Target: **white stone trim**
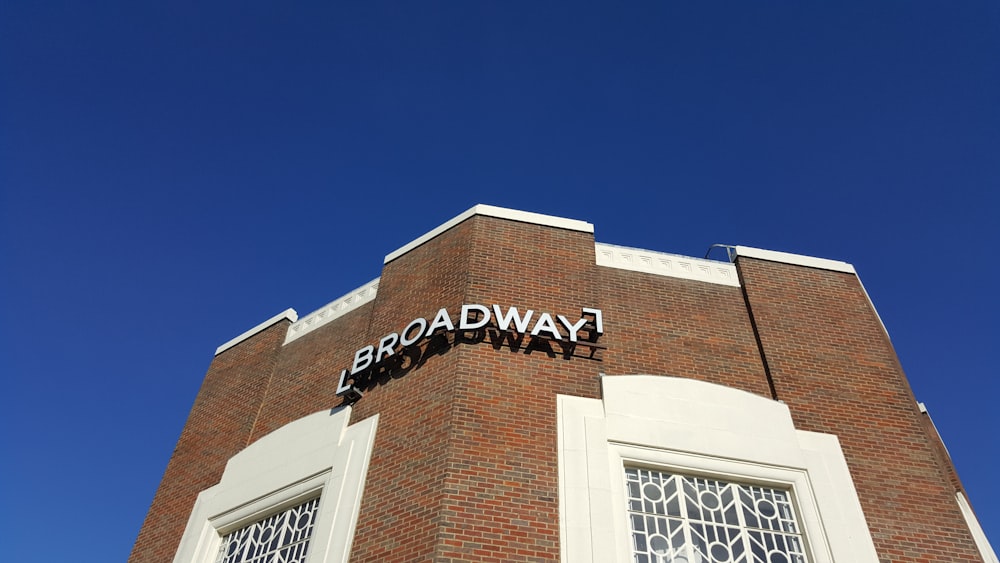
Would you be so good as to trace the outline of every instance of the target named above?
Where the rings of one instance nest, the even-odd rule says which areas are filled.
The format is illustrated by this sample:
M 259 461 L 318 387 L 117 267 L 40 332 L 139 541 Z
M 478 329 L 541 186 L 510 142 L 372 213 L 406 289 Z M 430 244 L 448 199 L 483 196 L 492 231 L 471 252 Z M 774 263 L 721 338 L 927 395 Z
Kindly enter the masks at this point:
M 967 500 L 961 492 L 956 492 L 956 500 L 964 517 L 980 553 L 983 558 L 985 563 L 999 563 L 998 558 L 978 520 Z
M 309 314 L 289 327 L 284 343 L 285 345 L 310 332 L 375 299 L 381 278 L 376 278 L 370 282 L 332 301 L 323 307 Z
M 384 263 L 386 264 L 430 240 L 458 224 L 475 215 L 481 215 L 558 228 L 589 233 L 594 233 L 594 226 L 589 223 L 582 221 L 480 204 L 479 204 L 455 217 L 427 233 L 389 254 L 385 256 Z
M 747 392 L 703 382 L 681 378 L 641 375 L 602 377 L 603 399 L 557 396 L 558 426 L 561 558 L 564 563 L 631 561 L 622 469 L 626 463 L 656 466 L 691 474 L 783 487 L 792 490 L 811 556 L 816 563 L 839 561 L 874 563 L 879 561 L 846 463 L 836 436 L 795 430 L 786 405 Z
M 736 256 L 742 256 L 789 264 L 854 274 L 857 274 L 852 264 L 841 261 L 819 258 L 802 255 L 743 246 L 734 246 Z
M 215 356 L 226 350 L 234 346 L 269 327 L 274 324 L 282 320 L 287 319 L 294 323 L 298 320 L 298 315 L 294 309 L 289 308 L 249 330 L 230 340 L 217 348 Z
M 738 287 L 740 283 L 734 264 L 729 263 L 688 257 L 608 244 L 596 243 L 595 248 L 597 265 L 678 278 Z
M 198 495 L 173 563 L 214 563 L 224 534 L 320 495 L 319 511 L 306 558 L 306 563 L 339 563 L 348 561 L 378 421 L 378 414 L 349 426 L 351 407 L 343 407 L 329 411 L 321 411 L 293 422 L 260 439 L 230 459 L 219 483 Z
M 599 452 L 607 449 L 607 437 L 603 430 L 604 415 L 601 401 L 577 397 L 557 395 L 557 434 L 561 563 L 614 562 L 620 559 L 616 553 L 621 551 L 615 538 L 617 526 L 612 515 L 614 511 L 611 488 L 614 481 Z

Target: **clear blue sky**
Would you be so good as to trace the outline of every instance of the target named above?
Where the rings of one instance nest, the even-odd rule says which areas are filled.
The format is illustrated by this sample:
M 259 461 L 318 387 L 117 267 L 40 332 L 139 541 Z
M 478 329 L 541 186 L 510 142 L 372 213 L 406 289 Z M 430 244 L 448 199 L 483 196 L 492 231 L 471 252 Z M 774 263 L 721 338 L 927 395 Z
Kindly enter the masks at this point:
M 1000 4 L 989 2 L 657 2 L 434 2 L 404 3 L 0 2 L 0 429 L 0 536 L 6 561 L 121 561 L 127 557 L 215 347 L 286 308 L 304 315 L 379 275 L 383 255 L 479 202 L 594 222 L 598 241 L 700 257 L 712 243 L 740 244 L 849 261 L 856 266 L 891 335 L 916 396 L 929 407 L 992 542 L 1000 542 L 998 329 L 997 262 L 1000 171 Z

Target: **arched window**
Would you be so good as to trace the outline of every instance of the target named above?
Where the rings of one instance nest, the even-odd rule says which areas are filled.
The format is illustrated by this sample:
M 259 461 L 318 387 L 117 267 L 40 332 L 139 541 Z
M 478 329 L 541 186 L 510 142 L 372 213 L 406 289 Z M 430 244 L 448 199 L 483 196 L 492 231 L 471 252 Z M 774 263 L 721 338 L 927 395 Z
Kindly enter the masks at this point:
M 558 396 L 561 548 L 563 562 L 674 563 L 826 563 L 842 561 L 879 562 L 837 436 L 796 430 L 785 404 L 736 389 L 683 378 L 639 375 L 602 377 L 603 399 Z
M 377 415 L 349 426 L 350 406 L 312 414 L 284 426 L 255 442 L 230 459 L 219 483 L 199 494 L 175 557 L 175 563 L 251 563 L 278 561 L 285 563 L 322 563 L 346 561 L 349 555 L 378 420 Z

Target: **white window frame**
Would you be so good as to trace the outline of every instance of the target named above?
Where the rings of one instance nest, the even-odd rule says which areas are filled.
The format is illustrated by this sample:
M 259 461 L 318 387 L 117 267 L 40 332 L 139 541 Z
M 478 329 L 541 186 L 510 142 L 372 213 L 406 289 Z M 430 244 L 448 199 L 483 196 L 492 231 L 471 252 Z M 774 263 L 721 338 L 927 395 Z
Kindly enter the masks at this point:
M 563 563 L 600 562 L 631 563 L 632 556 L 624 486 L 624 466 L 653 467 L 680 473 L 785 489 L 791 491 L 812 563 L 852 562 L 879 563 L 850 474 L 836 436 L 796 430 L 785 404 L 736 389 L 683 378 L 638 375 L 602 377 L 603 400 L 564 396 L 557 397 L 558 418 L 561 555 Z
M 306 556 L 306 563 L 327 563 L 346 562 L 349 556 L 378 420 L 378 414 L 350 426 L 350 406 L 312 414 L 282 427 L 255 442 L 230 459 L 219 483 L 199 494 L 174 559 L 174 563 L 215 563 L 224 535 L 318 496 L 320 500 L 317 518 Z

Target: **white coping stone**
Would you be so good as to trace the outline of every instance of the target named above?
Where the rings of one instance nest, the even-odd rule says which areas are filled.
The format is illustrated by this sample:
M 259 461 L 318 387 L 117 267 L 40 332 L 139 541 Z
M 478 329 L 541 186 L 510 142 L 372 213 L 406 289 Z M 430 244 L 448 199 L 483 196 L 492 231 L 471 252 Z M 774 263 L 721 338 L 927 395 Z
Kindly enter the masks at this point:
M 743 246 L 735 246 L 736 255 L 740 256 L 815 268 L 847 273 L 856 274 L 854 267 L 850 264 L 845 262 L 776 251 L 767 250 Z
M 375 299 L 381 278 L 376 278 L 370 282 L 332 301 L 323 307 L 309 314 L 289 327 L 283 346 L 312 331 Z
M 608 244 L 595 243 L 596 265 L 684 279 L 693 280 L 730 286 L 739 287 L 740 283 L 734 264 L 715 261 Z
M 577 231 L 589 233 L 594 233 L 594 226 L 590 223 L 582 221 L 486 205 L 479 204 L 443 224 L 386 256 L 383 262 L 386 264 L 428 241 L 458 224 L 475 215 L 480 215 Z
M 298 319 L 298 315 L 294 309 L 290 308 L 261 323 L 249 330 L 230 340 L 217 348 L 215 356 L 226 350 L 234 346 L 269 327 L 274 324 L 284 319 L 288 319 L 294 324 Z

